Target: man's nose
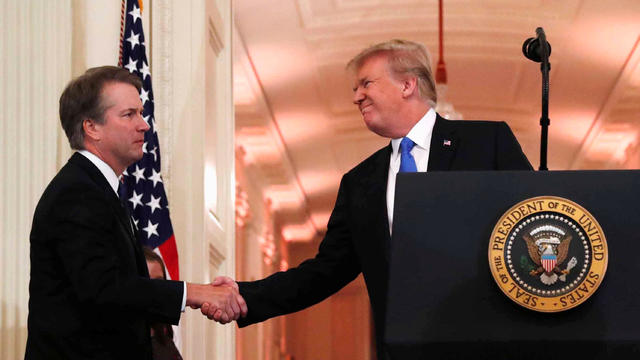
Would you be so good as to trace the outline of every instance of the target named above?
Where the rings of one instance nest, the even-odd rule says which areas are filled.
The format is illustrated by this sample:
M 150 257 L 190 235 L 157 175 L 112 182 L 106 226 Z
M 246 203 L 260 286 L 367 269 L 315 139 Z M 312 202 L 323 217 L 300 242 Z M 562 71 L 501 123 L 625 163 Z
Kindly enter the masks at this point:
M 353 103 L 356 105 L 358 105 L 363 101 L 365 97 L 363 93 L 360 89 L 357 89 L 354 93 L 353 99 Z
M 146 122 L 141 114 L 138 114 L 139 128 L 139 130 L 145 132 L 149 130 L 150 129 L 150 125 Z M 151 121 L 151 117 L 149 117 L 149 121 Z

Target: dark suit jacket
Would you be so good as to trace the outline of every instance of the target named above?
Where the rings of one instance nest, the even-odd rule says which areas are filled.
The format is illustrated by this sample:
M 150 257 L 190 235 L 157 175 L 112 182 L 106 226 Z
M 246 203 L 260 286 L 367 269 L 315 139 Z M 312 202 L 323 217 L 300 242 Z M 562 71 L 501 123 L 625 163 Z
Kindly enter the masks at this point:
M 30 239 L 31 270 L 27 344 L 25 359 L 151 359 L 150 330 L 148 322 L 154 321 L 178 324 L 184 285 L 180 282 L 149 279 L 146 263 L 140 247 L 135 238 L 125 209 L 101 172 L 83 155 L 76 153 L 53 179 L 44 192 L 35 210 Z
M 390 241 L 386 201 L 386 192 L 391 149 L 389 144 L 365 160 L 343 176 L 334 209 L 328 222 L 327 231 L 316 256 L 287 271 L 276 273 L 262 280 L 239 283 L 241 294 L 248 304 L 248 317 L 239 321 L 240 327 L 265 320 L 271 317 L 298 311 L 321 301 L 346 285 L 362 271 L 367 286 L 375 323 L 379 358 L 383 358 L 381 353 L 386 307 L 389 257 L 388 248 Z M 508 126 L 503 122 L 469 121 L 449 121 L 437 116 L 431 140 L 428 171 L 469 170 L 532 170 L 531 166 Z M 450 144 L 445 146 L 445 140 L 449 140 Z

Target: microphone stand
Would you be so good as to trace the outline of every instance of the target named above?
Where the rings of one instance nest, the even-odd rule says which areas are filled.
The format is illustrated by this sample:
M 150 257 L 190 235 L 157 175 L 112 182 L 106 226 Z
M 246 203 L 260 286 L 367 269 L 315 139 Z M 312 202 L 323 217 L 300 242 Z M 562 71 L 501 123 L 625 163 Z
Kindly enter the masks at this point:
M 550 120 L 548 116 L 549 94 L 549 72 L 550 70 L 549 55 L 546 38 L 544 31 L 541 27 L 537 27 L 536 32 L 538 37 L 542 60 L 540 67 L 542 75 L 542 114 L 540 119 L 541 131 L 540 162 L 539 171 L 547 171 L 547 157 L 548 135 L 548 128 L 550 124 Z

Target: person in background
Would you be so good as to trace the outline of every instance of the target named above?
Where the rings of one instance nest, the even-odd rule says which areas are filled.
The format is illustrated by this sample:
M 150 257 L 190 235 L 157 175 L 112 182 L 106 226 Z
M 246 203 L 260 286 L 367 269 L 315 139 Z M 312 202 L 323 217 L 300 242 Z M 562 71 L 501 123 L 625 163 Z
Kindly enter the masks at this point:
M 155 322 L 151 324 L 151 336 L 152 354 L 153 360 L 183 360 L 173 340 L 173 331 L 172 326 L 168 324 Z M 165 266 L 161 257 L 148 247 L 143 247 L 144 254 L 150 278 L 163 280 L 167 279 Z

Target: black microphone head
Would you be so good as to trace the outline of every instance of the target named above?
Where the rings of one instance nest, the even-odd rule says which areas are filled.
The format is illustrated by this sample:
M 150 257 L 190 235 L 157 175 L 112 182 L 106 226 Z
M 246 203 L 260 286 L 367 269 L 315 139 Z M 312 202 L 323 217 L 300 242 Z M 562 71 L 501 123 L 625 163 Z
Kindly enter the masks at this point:
M 522 49 L 524 56 L 531 60 L 535 62 L 542 62 L 542 47 L 540 46 L 540 42 L 538 38 L 528 38 L 523 44 Z M 547 48 L 547 55 L 550 56 L 551 54 L 551 45 L 545 41 Z

